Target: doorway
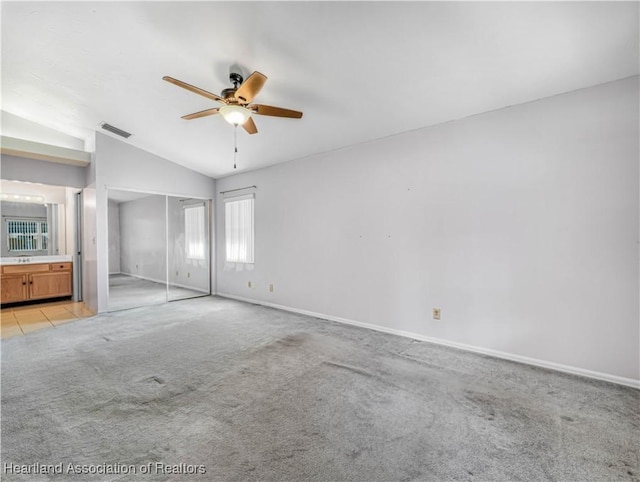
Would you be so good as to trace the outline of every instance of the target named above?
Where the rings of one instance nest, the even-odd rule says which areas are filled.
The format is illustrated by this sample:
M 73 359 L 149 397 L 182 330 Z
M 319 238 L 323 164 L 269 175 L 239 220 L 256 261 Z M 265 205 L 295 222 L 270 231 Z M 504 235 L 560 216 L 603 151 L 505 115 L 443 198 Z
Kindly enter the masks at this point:
M 2 215 L 2 225 L 0 231 L 0 253 L 4 265 L 46 264 L 54 262 L 70 263 L 61 271 L 70 272 L 70 276 L 48 276 L 47 289 L 52 298 L 71 296 L 74 302 L 82 302 L 82 271 L 83 267 L 81 234 L 83 229 L 81 213 L 82 209 L 82 190 L 75 187 L 0 179 L 0 211 Z M 16 301 L 32 301 L 36 298 L 23 292 Z M 46 299 L 39 295 L 37 299 Z M 5 301 L 11 299 L 6 296 Z

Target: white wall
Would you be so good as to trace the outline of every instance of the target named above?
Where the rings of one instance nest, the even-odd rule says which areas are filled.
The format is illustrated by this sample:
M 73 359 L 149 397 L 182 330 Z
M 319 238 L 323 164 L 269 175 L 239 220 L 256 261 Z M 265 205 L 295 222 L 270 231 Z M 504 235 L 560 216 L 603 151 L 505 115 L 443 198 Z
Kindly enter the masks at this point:
M 96 272 L 87 282 L 94 285 L 97 293 L 97 311 L 102 312 L 107 310 L 108 298 L 108 240 L 107 213 L 108 207 L 107 188 L 120 189 L 180 196 L 212 199 L 215 192 L 215 180 L 121 141 L 103 133 L 95 132 L 95 158 L 89 168 L 89 172 L 95 171 L 96 189 L 96 237 L 97 241 L 96 252 Z
M 121 272 L 121 266 L 120 257 L 121 253 L 120 246 L 120 212 L 119 205 L 116 201 L 108 200 L 108 241 L 109 249 L 108 254 L 109 274 L 116 274 Z
M 82 188 L 86 185 L 86 174 L 87 168 L 39 160 L 7 155 L 4 154 L 0 156 L 1 162 L 1 171 L 2 179 L 48 184 L 49 185 L 64 186 Z
M 98 286 L 97 215 L 96 167 L 96 137 L 91 137 L 87 140 L 86 147 L 87 151 L 91 153 L 91 164 L 84 169 L 85 177 L 85 187 L 82 191 L 82 297 L 85 305 L 94 312 L 98 312 Z M 101 289 L 108 290 L 108 284 Z
M 449 123 L 310 158 L 218 180 L 218 192 L 256 184 L 256 248 L 254 269 L 239 271 L 225 265 L 223 203 L 217 197 L 218 292 L 358 322 L 452 344 L 610 378 L 640 380 L 639 332 L 638 77 L 634 77 Z M 442 308 L 442 321 L 432 320 L 432 307 Z
M 151 195 L 134 201 L 123 202 L 119 204 L 120 226 L 120 246 L 121 272 L 158 282 L 165 283 L 167 266 L 166 261 L 166 196 Z

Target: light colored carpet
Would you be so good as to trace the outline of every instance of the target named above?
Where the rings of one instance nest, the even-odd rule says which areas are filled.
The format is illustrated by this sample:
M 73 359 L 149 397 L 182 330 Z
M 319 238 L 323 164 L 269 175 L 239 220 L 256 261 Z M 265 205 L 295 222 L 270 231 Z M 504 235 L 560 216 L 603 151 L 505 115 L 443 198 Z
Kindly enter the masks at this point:
M 590 481 L 639 480 L 640 391 L 526 366 L 412 340 L 230 300 L 208 297 L 113 313 L 2 341 L 2 480 L 185 480 L 258 481 L 527 480 Z M 91 476 L 6 474 L 6 464 L 78 464 L 127 464 L 138 473 Z M 157 463 L 175 465 L 184 472 L 202 464 L 206 474 L 186 476 L 157 472 L 154 464 L 151 476 L 141 475 L 141 468 Z

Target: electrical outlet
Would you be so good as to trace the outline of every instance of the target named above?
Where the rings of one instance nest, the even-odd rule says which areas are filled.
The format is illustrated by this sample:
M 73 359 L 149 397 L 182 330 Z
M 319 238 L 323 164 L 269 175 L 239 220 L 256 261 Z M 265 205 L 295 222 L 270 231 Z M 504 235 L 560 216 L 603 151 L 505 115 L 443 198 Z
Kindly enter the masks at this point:
M 441 318 L 441 309 L 439 308 L 433 308 L 433 319 L 438 320 L 442 319 Z
M 274 287 L 273 284 L 270 284 L 269 287 L 269 291 L 272 292 L 274 291 Z
M 248 284 L 248 288 L 252 288 L 252 282 L 250 281 L 248 281 L 247 286 Z

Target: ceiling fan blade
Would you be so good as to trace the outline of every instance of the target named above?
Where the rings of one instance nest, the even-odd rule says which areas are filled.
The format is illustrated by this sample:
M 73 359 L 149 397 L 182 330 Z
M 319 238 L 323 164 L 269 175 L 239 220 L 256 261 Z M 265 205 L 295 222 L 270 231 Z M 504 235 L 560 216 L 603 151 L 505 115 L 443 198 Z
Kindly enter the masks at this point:
M 249 103 L 257 95 L 264 85 L 267 79 L 266 76 L 259 72 L 255 71 L 240 85 L 235 93 L 235 98 L 242 103 Z
M 247 107 L 255 113 L 261 115 L 281 117 L 294 118 L 302 118 L 303 114 L 302 112 L 283 108 L 265 105 L 257 104 L 253 104 Z
M 250 116 L 245 123 L 242 126 L 245 130 L 247 132 L 250 134 L 256 134 L 258 131 L 256 126 L 252 118 Z
M 182 115 L 182 119 L 189 120 L 217 114 L 219 113 L 219 108 L 210 108 L 212 109 L 208 109 L 194 113 L 183 116 Z
M 221 97 L 217 95 L 200 88 L 194 86 L 176 79 L 165 75 L 162 79 L 168 82 L 208 98 L 212 100 L 218 101 L 226 104 L 225 100 Z

